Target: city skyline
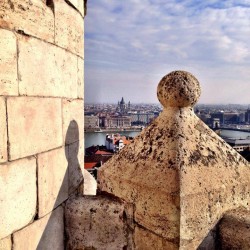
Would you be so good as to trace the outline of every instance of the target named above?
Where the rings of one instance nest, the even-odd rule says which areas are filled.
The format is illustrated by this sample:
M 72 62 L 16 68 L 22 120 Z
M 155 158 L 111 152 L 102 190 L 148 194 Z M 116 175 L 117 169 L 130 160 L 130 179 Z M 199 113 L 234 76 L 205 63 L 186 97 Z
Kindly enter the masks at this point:
M 121 1 L 93 0 L 88 2 L 88 13 L 85 20 L 85 102 L 90 103 L 116 103 L 122 95 L 128 101 L 135 103 L 158 103 L 156 95 L 157 84 L 163 76 L 173 70 L 186 70 L 194 74 L 201 83 L 202 93 L 199 103 L 214 104 L 226 104 L 230 103 L 249 104 L 250 58 L 250 50 L 248 39 L 250 35 L 249 19 L 250 13 L 250 1 L 207 1 L 201 3 L 197 1 L 175 1 L 149 0 L 141 1 L 135 0 Z

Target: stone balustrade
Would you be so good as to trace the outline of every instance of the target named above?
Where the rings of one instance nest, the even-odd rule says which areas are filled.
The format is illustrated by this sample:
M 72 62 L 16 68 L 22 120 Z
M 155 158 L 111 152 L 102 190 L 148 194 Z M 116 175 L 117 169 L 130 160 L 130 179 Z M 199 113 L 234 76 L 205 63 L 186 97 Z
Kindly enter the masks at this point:
M 110 247 L 112 240 L 106 242 L 106 249 L 133 249 L 164 249 L 168 250 L 175 249 L 189 250 L 194 249 L 218 249 L 217 226 L 220 220 L 228 211 L 242 207 L 249 210 L 250 192 L 250 172 L 249 163 L 202 122 L 193 112 L 193 106 L 197 101 L 201 92 L 198 80 L 192 74 L 182 71 L 175 71 L 163 77 L 158 86 L 157 92 L 158 98 L 164 108 L 160 116 L 128 145 L 101 167 L 98 173 L 98 189 L 103 195 L 116 197 L 131 208 L 129 213 L 125 211 L 126 218 L 130 218 L 130 225 L 127 235 L 127 245 L 123 244 Z M 100 201 L 96 198 L 96 202 L 92 202 L 91 208 L 83 210 L 82 216 L 79 212 L 80 207 L 85 207 L 89 197 L 78 198 L 77 216 L 71 213 L 66 219 L 68 224 L 73 220 L 91 226 L 94 222 L 90 216 L 86 217 L 87 210 L 101 211 Z M 80 227 L 71 225 L 71 229 L 67 228 L 69 237 L 69 244 L 72 245 L 71 237 L 80 240 L 85 247 L 93 247 L 97 249 L 103 249 L 103 242 L 92 244 L 86 240 L 89 233 L 85 231 L 79 238 Z M 99 223 L 103 225 L 110 225 L 109 217 L 104 216 Z M 66 211 L 72 211 L 74 207 L 73 202 L 68 202 Z M 98 229 L 90 234 L 102 234 Z M 74 232 L 78 232 L 78 237 L 73 237 Z M 129 223 L 121 219 L 120 224 Z

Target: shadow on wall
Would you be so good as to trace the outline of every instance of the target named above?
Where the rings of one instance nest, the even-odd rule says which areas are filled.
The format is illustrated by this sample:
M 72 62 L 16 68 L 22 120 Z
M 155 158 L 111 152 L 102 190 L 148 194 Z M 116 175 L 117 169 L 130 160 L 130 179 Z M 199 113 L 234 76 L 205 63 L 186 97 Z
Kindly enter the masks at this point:
M 53 209 L 54 211 L 48 216 L 47 214 L 47 219 L 38 220 L 36 223 L 41 223 L 37 225 L 41 228 L 45 227 L 44 228 L 42 235 L 38 240 L 39 242 L 36 249 L 40 250 L 51 249 L 55 250 L 64 249 L 64 210 L 61 203 L 68 199 L 71 194 L 77 194 L 83 191 L 83 173 L 81 169 L 78 157 L 79 147 L 79 130 L 77 122 L 74 120 L 72 120 L 69 125 L 67 131 L 65 142 L 65 156 L 67 160 L 68 165 L 63 178 L 60 188 L 58 186 L 58 193 L 53 196 L 56 197 Z M 44 220 L 46 222 L 41 222 Z M 57 176 L 54 177 L 57 178 Z

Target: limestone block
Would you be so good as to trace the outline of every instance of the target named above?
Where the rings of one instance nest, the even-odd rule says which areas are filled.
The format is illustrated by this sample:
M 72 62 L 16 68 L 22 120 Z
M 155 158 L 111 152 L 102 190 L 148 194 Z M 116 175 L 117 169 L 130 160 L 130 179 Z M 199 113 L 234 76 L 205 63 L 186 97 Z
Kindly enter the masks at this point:
M 7 160 L 7 129 L 6 116 L 6 112 L 5 99 L 1 97 L 0 98 L 0 136 L 0 163 L 2 162 L 6 162 Z
M 21 95 L 43 96 L 62 97 L 76 98 L 78 89 L 77 78 L 77 57 L 66 51 L 58 47 L 33 38 L 29 38 L 18 36 L 19 52 L 19 57 L 18 61 L 19 65 L 19 90 Z
M 3 29 L 0 29 L 0 81 L 0 95 L 18 95 L 17 69 L 17 50 L 16 39 L 15 35 L 11 32 Z
M 84 138 L 84 123 L 83 119 L 84 115 L 83 106 L 83 100 L 65 100 L 64 98 L 63 103 L 63 127 L 64 143 L 67 145 L 77 141 L 85 139 Z
M 44 153 L 38 155 L 38 193 L 39 205 L 38 210 L 39 218 L 42 217 L 50 212 L 56 207 L 66 200 L 68 197 L 68 162 L 66 158 L 66 148 L 62 147 L 62 148 L 57 149 Z
M 174 244 L 173 242 L 169 242 L 167 241 L 163 238 L 151 232 L 136 226 L 135 229 L 134 237 L 134 241 L 135 249 L 140 250 L 154 250 L 152 249 L 162 250 L 166 249 L 167 250 L 179 250 L 178 243 Z
M 64 249 L 64 218 L 63 220 L 64 212 L 61 206 L 55 210 L 51 213 L 40 219 L 23 229 L 15 233 L 13 237 L 13 250 L 35 250 L 33 249 L 42 250 L 48 250 L 52 249 L 56 250 L 60 250 Z
M 83 35 L 84 32 L 83 17 L 75 10 L 64 1 L 58 0 L 54 0 L 55 6 L 55 43 L 59 46 L 68 50 L 78 55 L 83 58 L 84 54 Z
M 84 0 L 68 0 L 68 2 L 70 2 L 82 15 L 83 17 L 84 13 Z
M 78 93 L 77 97 L 83 99 L 84 97 L 84 60 L 79 57 L 78 58 Z
M 94 177 L 86 170 L 84 170 L 84 195 L 96 195 L 97 185 L 97 183 Z
M 135 208 L 135 220 L 138 224 L 171 242 L 179 242 L 179 249 L 197 249 L 218 222 L 224 213 L 230 209 L 234 209 L 239 206 L 248 207 L 250 198 L 250 180 L 249 163 L 205 125 L 194 113 L 192 108 L 200 96 L 200 89 L 198 80 L 190 73 L 182 71 L 174 71 L 163 77 L 158 86 L 157 95 L 164 108 L 160 116 L 156 119 L 134 139 L 135 140 L 114 156 L 99 169 L 98 174 L 99 189 L 134 204 Z
M 219 226 L 219 236 L 221 244 L 221 249 L 233 249 L 246 250 L 250 249 L 250 211 L 248 211 L 242 208 L 240 208 L 226 213 L 221 222 Z
M 36 162 L 35 158 L 28 158 L 9 163 L 5 165 L 1 165 L 0 170 L 0 235 L 0 239 L 5 237 L 9 235 L 13 232 L 25 226 L 32 221 L 35 215 L 36 211 Z
M 54 42 L 54 17 L 52 7 L 46 6 L 45 1 L 37 0 L 17 0 L 13 1 L 7 0 L 1 0 L 0 13 L 0 27 L 14 30 L 19 31 L 32 36 L 38 37 L 42 39 L 50 42 Z
M 78 190 L 82 195 L 83 193 L 83 189 L 82 191 L 83 185 L 83 180 L 84 160 L 84 141 L 82 140 L 77 142 L 76 142 L 67 146 L 66 147 L 66 157 L 68 161 L 68 167 L 69 185 L 68 183 L 69 189 L 69 194 L 72 194 L 75 190 L 80 188 L 80 190 Z
M 12 249 L 11 236 L 5 238 L 1 240 L 0 241 L 0 250 L 10 250 Z
M 69 199 L 67 202 L 65 210 L 66 226 L 66 231 L 68 238 L 67 249 L 92 249 L 105 250 L 107 249 L 112 250 L 125 249 L 128 244 L 127 229 L 125 205 L 123 202 L 108 197 L 100 196 L 87 196 L 83 197 L 77 197 Z
M 62 133 L 61 104 L 61 100 L 56 98 L 47 98 L 25 97 L 12 97 L 7 99 L 8 115 L 8 122 L 10 159 L 13 160 L 45 151 L 58 147 L 62 145 Z

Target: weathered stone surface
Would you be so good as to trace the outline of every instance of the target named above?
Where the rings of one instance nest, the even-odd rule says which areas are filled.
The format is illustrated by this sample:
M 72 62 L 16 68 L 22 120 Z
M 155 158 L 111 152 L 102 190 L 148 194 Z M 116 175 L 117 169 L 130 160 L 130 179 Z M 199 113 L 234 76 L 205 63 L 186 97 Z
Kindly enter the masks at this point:
M 250 248 L 250 211 L 246 211 L 248 210 L 241 208 L 229 212 L 225 214 L 219 226 L 219 231 L 221 247 L 223 250 L 226 249 L 230 249 L 249 250 Z
M 167 241 L 163 238 L 156 235 L 151 232 L 141 228 L 137 227 L 135 227 L 134 241 L 135 249 L 142 250 L 151 250 L 155 249 L 160 250 L 179 250 L 178 243 L 174 244 L 173 242 L 169 242 Z
M 78 93 L 77 97 L 83 99 L 84 97 L 84 60 L 79 57 L 78 58 Z
M 1 240 L 0 241 L 0 250 L 10 250 L 12 249 L 11 236 L 5 238 Z
M 26 34 L 37 37 L 50 42 L 53 42 L 54 38 L 54 18 L 53 11 L 50 7 L 46 6 L 45 1 L 37 0 L 17 0 L 13 1 L 7 0 L 1 0 L 0 13 L 0 27 L 9 29 L 13 29 L 17 31 L 23 32 Z
M 162 78 L 158 85 L 157 90 L 157 96 L 159 100 L 164 107 L 173 107 L 177 108 L 190 107 L 194 105 L 197 102 L 201 92 L 200 86 L 198 81 L 193 75 L 183 71 L 174 71 Z
M 94 177 L 86 170 L 84 170 L 84 195 L 96 195 L 97 183 Z
M 78 89 L 77 76 L 77 57 L 66 51 L 58 47 L 33 38 L 29 38 L 21 36 L 18 36 L 19 50 L 19 57 L 18 61 L 19 65 L 19 90 L 21 95 L 43 96 L 62 97 L 76 98 Z M 64 37 L 61 33 L 60 36 Z
M 59 46 L 69 50 L 70 51 L 82 57 L 83 59 L 84 53 L 83 38 L 84 28 L 83 21 L 83 17 L 75 10 L 64 1 L 58 0 L 54 0 L 55 6 L 55 43 Z
M 110 193 L 135 205 L 135 221 L 147 229 L 172 242 L 180 242 L 179 249 L 196 249 L 228 209 L 233 209 L 239 206 L 247 207 L 250 199 L 250 180 L 249 163 L 228 145 L 195 116 L 192 108 L 200 94 L 199 82 L 189 73 L 185 72 L 172 72 L 161 80 L 158 87 L 158 97 L 164 108 L 159 117 L 127 146 L 101 167 L 98 173 L 99 188 L 103 191 Z
M 68 2 L 70 2 L 82 15 L 83 17 L 84 13 L 84 0 L 68 0 Z
M 66 153 L 66 157 L 68 161 L 68 165 L 69 185 L 68 183 L 69 189 L 69 194 L 71 194 L 76 191 L 76 189 L 80 188 L 80 190 L 78 190 L 82 195 L 83 193 L 83 180 L 84 160 L 84 142 L 83 140 L 74 143 L 67 146 L 66 147 L 67 152 Z
M 14 231 L 19 229 L 25 226 L 32 221 L 35 215 L 36 209 L 36 162 L 35 158 L 26 159 L 20 160 L 0 166 L 0 231 L 0 239 L 5 237 L 9 235 Z
M 85 139 L 84 138 L 84 134 L 83 121 L 84 117 L 83 108 L 83 100 L 65 100 L 64 98 L 63 103 L 63 127 L 64 143 L 67 145 L 77 141 Z
M 42 250 L 49 250 L 51 249 L 60 250 L 64 249 L 64 221 L 63 217 L 64 212 L 62 207 L 59 207 L 51 213 L 44 217 L 36 221 L 30 225 L 23 229 L 15 233 L 13 239 L 13 250 L 35 250 L 33 249 Z
M 7 160 L 7 129 L 6 114 L 6 110 L 5 99 L 0 97 L 0 136 L 0 163 L 8 161 Z
M 16 39 L 15 35 L 11 32 L 3 29 L 0 29 L 0 49 L 1 47 L 0 54 L 0 95 L 18 95 L 17 69 L 17 50 Z
M 38 155 L 38 192 L 39 206 L 38 210 L 39 214 L 39 218 L 42 217 L 50 212 L 56 207 L 66 200 L 68 197 L 68 163 L 66 157 L 66 148 L 62 147 L 62 148 L 57 149 L 44 153 Z
M 18 97 L 12 97 L 7 99 L 8 115 L 8 123 L 10 148 L 10 159 L 13 160 L 45 151 L 58 147 L 62 145 L 62 131 L 61 108 L 61 99 L 52 98 L 19 97 Z
M 65 210 L 66 226 L 66 231 L 68 238 L 67 249 L 90 249 L 107 250 L 105 249 L 113 250 L 124 249 L 128 244 L 127 220 L 126 217 L 125 205 L 123 202 L 106 197 L 100 196 L 86 196 L 84 197 L 77 197 L 69 199 L 67 202 Z

